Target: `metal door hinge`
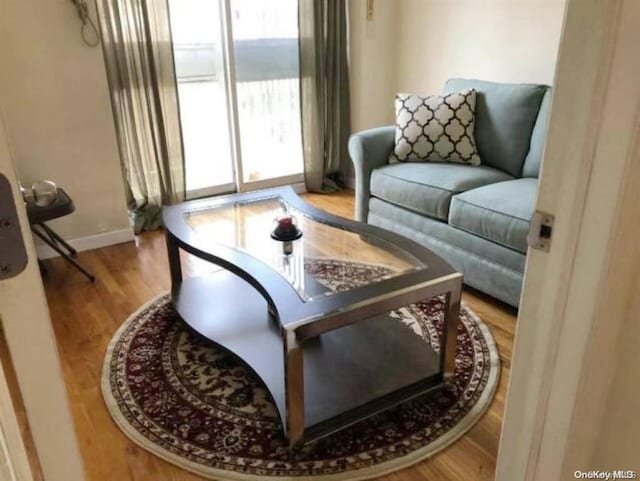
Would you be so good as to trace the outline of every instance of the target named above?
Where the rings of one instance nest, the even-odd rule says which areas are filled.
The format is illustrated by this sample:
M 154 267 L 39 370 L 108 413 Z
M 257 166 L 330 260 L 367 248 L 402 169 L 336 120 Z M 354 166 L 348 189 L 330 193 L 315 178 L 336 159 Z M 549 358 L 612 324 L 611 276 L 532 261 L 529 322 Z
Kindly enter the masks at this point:
M 27 255 L 10 184 L 8 180 L 4 175 L 0 174 L 0 280 L 14 277 L 24 270 L 27 264 Z
M 554 215 L 543 212 L 537 211 L 533 214 L 530 224 L 530 228 L 527 238 L 528 245 L 532 248 L 548 252 L 550 248 L 552 237 L 554 221 Z

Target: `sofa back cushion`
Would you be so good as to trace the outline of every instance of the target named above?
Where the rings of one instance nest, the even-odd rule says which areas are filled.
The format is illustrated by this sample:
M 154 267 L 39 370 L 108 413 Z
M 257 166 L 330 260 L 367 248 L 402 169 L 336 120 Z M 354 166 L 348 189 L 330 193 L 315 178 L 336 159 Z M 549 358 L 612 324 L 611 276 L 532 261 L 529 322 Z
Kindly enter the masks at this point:
M 549 87 L 544 94 L 537 118 L 531 136 L 530 148 L 524 162 L 521 177 L 537 178 L 539 175 L 540 166 L 547 135 L 548 126 L 551 101 L 551 90 Z
M 526 156 L 529 150 L 532 132 L 544 93 L 547 89 L 545 85 L 500 83 L 477 80 L 455 78 L 447 81 L 444 90 L 445 94 L 473 88 L 477 92 L 476 105 L 475 140 L 482 163 L 502 170 L 514 176 L 520 176 Z

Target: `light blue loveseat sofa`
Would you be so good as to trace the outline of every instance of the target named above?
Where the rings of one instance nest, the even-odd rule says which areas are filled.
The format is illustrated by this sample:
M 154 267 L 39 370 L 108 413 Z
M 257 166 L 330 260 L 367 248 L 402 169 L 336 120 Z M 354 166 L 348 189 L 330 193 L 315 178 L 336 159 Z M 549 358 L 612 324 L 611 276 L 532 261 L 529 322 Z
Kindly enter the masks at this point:
M 415 162 L 389 164 L 388 160 L 394 145 L 394 126 L 387 126 L 356 133 L 350 137 L 349 150 L 356 173 L 356 219 L 396 232 L 423 244 L 440 255 L 464 275 L 466 284 L 505 302 L 517 308 L 521 291 L 527 246 L 526 239 L 534 207 L 540 163 L 546 135 L 551 93 L 549 86 L 528 84 L 507 84 L 465 79 L 450 79 L 445 85 L 444 94 L 471 88 L 477 90 L 475 138 L 482 165 L 475 166 L 453 163 Z

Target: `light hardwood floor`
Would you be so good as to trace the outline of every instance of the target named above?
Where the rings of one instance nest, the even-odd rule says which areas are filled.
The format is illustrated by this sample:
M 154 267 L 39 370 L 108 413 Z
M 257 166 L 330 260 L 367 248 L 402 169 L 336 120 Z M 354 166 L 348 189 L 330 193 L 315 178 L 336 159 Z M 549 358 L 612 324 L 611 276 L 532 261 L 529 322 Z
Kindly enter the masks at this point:
M 80 253 L 79 260 L 93 271 L 97 278 L 96 284 L 91 284 L 59 258 L 45 261 L 49 271 L 45 286 L 78 435 L 89 481 L 170 481 L 193 481 L 202 479 L 155 457 L 128 440 L 112 421 L 104 405 L 100 390 L 101 369 L 106 347 L 114 332 L 131 313 L 152 297 L 169 289 L 169 278 L 163 233 L 153 232 L 138 237 L 136 242 Z M 515 326 L 515 311 L 477 292 L 466 289 L 462 298 L 489 326 L 499 347 L 502 369 L 498 390 L 489 410 L 465 436 L 439 454 L 410 468 L 384 477 L 388 481 L 430 480 L 439 481 L 468 481 L 493 479 L 512 351 Z M 308 194 L 304 196 L 311 204 L 345 217 L 353 217 L 353 193 L 344 192 L 328 196 Z

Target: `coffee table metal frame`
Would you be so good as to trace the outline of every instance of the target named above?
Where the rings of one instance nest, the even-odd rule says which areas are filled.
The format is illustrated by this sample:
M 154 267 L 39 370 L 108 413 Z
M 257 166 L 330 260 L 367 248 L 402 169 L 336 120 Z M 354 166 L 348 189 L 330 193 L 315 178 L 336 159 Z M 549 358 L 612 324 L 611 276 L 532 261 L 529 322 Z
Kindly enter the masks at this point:
M 194 326 L 193 318 L 198 316 L 197 306 L 190 305 L 186 309 L 181 299 L 183 280 L 179 253 L 180 249 L 225 269 L 250 284 L 266 301 L 271 318 L 277 323 L 282 341 L 284 360 L 284 400 L 274 397 L 290 447 L 319 438 L 376 413 L 440 387 L 445 379 L 452 376 L 455 368 L 456 338 L 462 286 L 462 275 L 431 251 L 414 241 L 377 227 L 332 215 L 308 204 L 298 197 L 290 187 L 285 187 L 191 201 L 164 207 L 163 214 L 172 287 L 172 298 L 178 312 L 187 324 Z M 425 264 L 426 268 L 413 270 L 387 279 L 340 293 L 305 302 L 290 283 L 273 268 L 242 250 L 214 242 L 191 227 L 185 218 L 190 213 L 242 202 L 251 202 L 278 197 L 314 220 L 359 234 L 364 238 L 377 238 L 394 244 Z M 431 376 L 422 383 L 406 387 L 319 425 L 305 429 L 305 413 L 303 351 L 305 342 L 329 332 L 428 298 L 445 295 L 444 334 L 440 340 L 439 371 L 437 376 Z

